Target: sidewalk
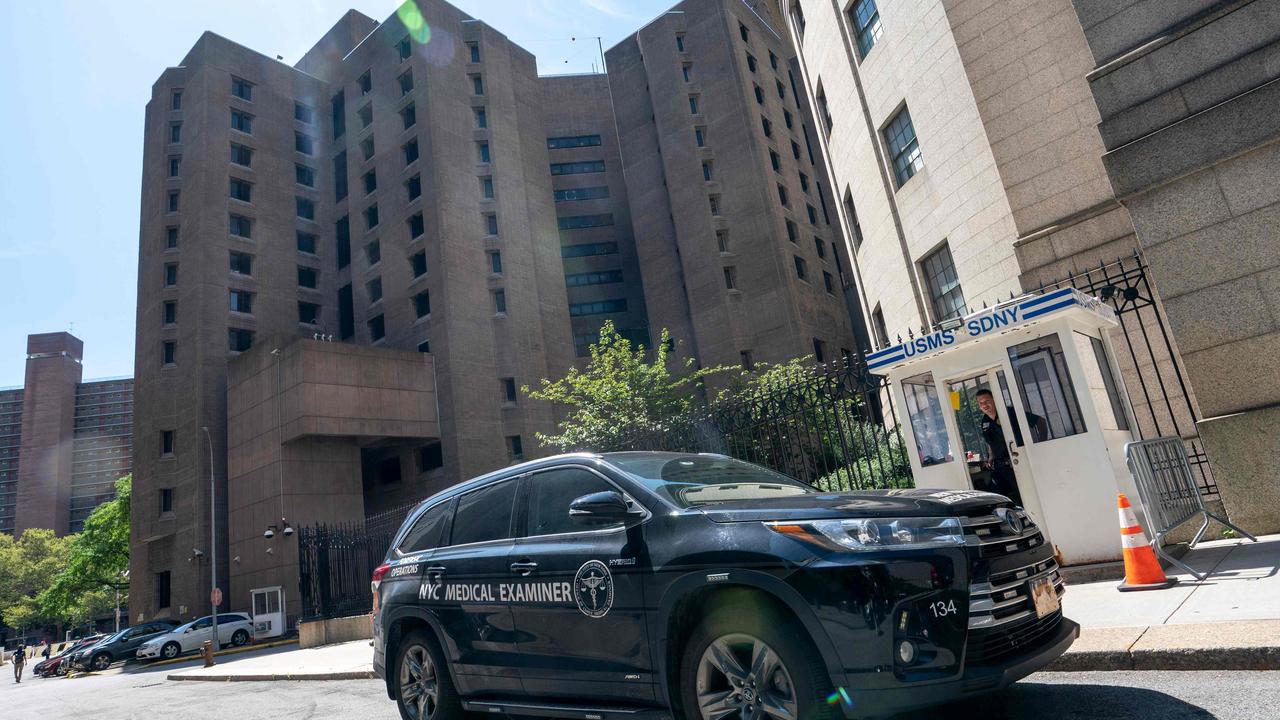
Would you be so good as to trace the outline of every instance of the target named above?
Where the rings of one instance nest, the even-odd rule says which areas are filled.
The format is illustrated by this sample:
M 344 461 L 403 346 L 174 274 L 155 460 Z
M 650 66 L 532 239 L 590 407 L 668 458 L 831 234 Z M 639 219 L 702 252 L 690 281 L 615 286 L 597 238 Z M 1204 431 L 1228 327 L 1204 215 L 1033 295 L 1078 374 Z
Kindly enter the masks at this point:
M 333 680 L 367 679 L 376 677 L 372 670 L 373 650 L 368 639 L 304 649 L 291 646 L 275 651 L 244 657 L 219 658 L 217 664 L 210 668 L 199 666 L 181 669 L 167 675 L 166 679 L 174 681 L 220 681 Z
M 1199 572 L 1213 571 L 1203 582 L 1185 573 L 1170 573 L 1181 583 L 1165 590 L 1120 593 L 1115 580 L 1070 585 L 1063 601 L 1064 614 L 1082 625 L 1081 637 L 1052 670 L 1187 670 L 1280 670 L 1280 535 L 1261 536 L 1258 543 L 1235 539 L 1204 542 L 1181 558 Z

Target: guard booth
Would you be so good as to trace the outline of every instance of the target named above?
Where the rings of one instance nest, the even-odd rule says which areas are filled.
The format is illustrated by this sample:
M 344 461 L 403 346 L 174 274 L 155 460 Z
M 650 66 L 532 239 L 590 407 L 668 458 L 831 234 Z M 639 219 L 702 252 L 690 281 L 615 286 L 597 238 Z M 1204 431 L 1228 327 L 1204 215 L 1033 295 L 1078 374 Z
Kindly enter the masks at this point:
M 1123 490 L 1136 504 L 1139 498 L 1125 464 L 1124 449 L 1136 424 L 1104 330 L 1118 325 L 1111 307 L 1070 287 L 1016 298 L 944 325 L 940 330 L 867 355 L 868 370 L 888 378 L 893 399 L 909 422 L 902 434 L 910 456 L 916 487 L 989 490 L 991 453 L 980 429 L 983 416 L 975 396 L 980 389 L 992 391 L 1024 505 L 1069 565 L 1120 559 L 1115 494 Z M 1015 442 L 1014 423 L 1021 430 L 1022 446 Z
M 251 590 L 251 602 L 255 641 L 283 635 L 286 629 L 285 616 L 285 606 L 282 586 L 277 586 Z

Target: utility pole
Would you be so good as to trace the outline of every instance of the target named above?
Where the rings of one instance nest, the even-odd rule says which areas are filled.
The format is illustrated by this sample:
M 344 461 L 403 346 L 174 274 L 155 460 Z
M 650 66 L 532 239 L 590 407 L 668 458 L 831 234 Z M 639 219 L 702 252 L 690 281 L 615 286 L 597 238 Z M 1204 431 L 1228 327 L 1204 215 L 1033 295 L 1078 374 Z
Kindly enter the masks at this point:
M 216 652 L 220 646 L 218 632 L 217 605 L 213 601 L 217 585 L 216 508 L 216 493 L 214 475 L 214 457 L 213 446 L 210 432 L 207 426 L 203 426 L 202 429 L 209 443 L 210 461 L 210 514 L 211 524 L 210 528 L 211 538 L 210 552 L 211 566 L 211 588 L 210 599 L 211 607 L 213 651 Z

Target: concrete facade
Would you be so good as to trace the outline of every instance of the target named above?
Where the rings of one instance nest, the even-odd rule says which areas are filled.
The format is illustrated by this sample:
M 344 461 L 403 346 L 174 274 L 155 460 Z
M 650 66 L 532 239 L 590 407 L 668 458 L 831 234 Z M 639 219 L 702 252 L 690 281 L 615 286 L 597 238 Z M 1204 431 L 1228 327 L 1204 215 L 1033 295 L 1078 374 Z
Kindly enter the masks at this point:
M 67 332 L 29 335 L 24 386 L 0 391 L 0 531 L 17 535 L 30 528 L 50 528 L 60 535 L 81 531 L 85 519 L 100 504 L 113 498 L 115 480 L 131 472 L 133 381 L 127 378 L 82 382 L 83 342 Z
M 265 526 L 361 519 L 511 462 L 542 454 L 534 434 L 553 430 L 556 409 L 521 396 L 517 388 L 564 375 L 607 320 L 638 343 L 650 345 L 664 326 L 702 366 L 851 355 L 857 347 L 848 308 L 854 285 L 820 155 L 808 148 L 814 120 L 792 76 L 797 66 L 767 7 L 719 0 L 684 3 L 608 51 L 609 74 L 539 79 L 533 56 L 488 26 L 441 1 L 414 4 L 431 35 L 416 37 L 398 15 L 381 23 L 349 11 L 293 68 L 208 32 L 154 86 L 146 117 L 137 323 L 138 453 L 131 584 L 133 619 L 198 616 L 209 607 L 208 549 L 215 536 L 226 609 L 247 609 L 252 588 L 283 585 L 293 614 L 297 548 L 278 532 L 268 546 Z M 290 373 L 321 356 L 345 369 L 336 387 L 298 394 L 291 389 Z M 365 413 L 344 419 L 301 411 L 298 397 Z M 428 392 L 431 413 L 409 417 L 397 403 Z M 710 140 L 695 152 L 694 128 L 705 126 Z M 677 31 L 691 40 L 684 52 L 674 46 Z M 690 114 L 690 91 L 706 103 Z M 640 46 L 662 47 L 638 62 Z
M 1280 530 L 1280 465 L 1280 438 L 1273 429 L 1280 402 L 1280 363 L 1280 246 L 1274 232 L 1280 213 L 1280 185 L 1276 180 L 1280 151 L 1280 123 L 1274 109 L 1280 97 L 1280 8 L 1274 2 L 1238 0 L 1172 3 L 1075 1 L 1074 6 L 1095 63 L 1087 78 L 1101 117 L 1102 160 L 1116 194 L 1127 209 L 1167 309 L 1169 326 L 1183 354 L 1188 380 L 1206 418 L 1199 424 L 1227 511 L 1249 531 L 1262 533 Z
M 636 246 L 651 328 L 669 328 L 683 355 L 695 357 L 702 366 L 782 361 L 811 354 L 824 363 L 852 353 L 857 345 L 843 291 L 853 282 L 820 155 L 809 151 L 814 123 L 791 75 L 793 53 L 764 4 L 758 14 L 742 1 L 685 1 L 605 52 L 636 237 Z
M 134 616 L 193 617 L 207 607 L 209 555 L 192 552 L 210 546 L 209 450 L 202 427 L 212 439 L 216 502 L 212 513 L 220 556 L 228 559 L 228 373 L 231 360 L 246 348 L 285 349 L 294 338 L 329 337 L 365 345 L 431 353 L 444 428 L 423 434 L 405 455 L 432 461 L 426 469 L 415 462 L 408 479 L 426 478 L 399 497 L 372 497 L 372 504 L 413 501 L 429 490 L 539 452 L 532 434 L 552 428 L 552 408 L 505 400 L 505 377 L 519 383 L 564 373 L 572 355 L 534 60 L 499 34 L 444 3 L 422 4 L 436 42 L 422 44 L 394 16 L 383 24 L 350 12 L 293 68 L 207 32 L 178 66 L 164 71 L 148 104 L 140 245 L 137 354 L 139 461 L 131 578 Z M 359 482 L 361 461 L 316 441 L 316 460 L 343 462 Z M 490 273 L 490 252 L 502 253 L 502 273 Z M 250 596 L 228 595 L 228 607 L 244 609 Z M 172 497 L 172 513 L 154 512 L 165 493 Z M 219 586 L 228 588 L 229 563 L 219 566 Z M 174 453 L 160 452 L 165 433 L 172 433 Z M 480 144 L 492 146 L 491 162 L 479 162 Z M 298 524 L 314 521 L 304 514 L 289 518 Z M 357 504 L 347 517 L 363 517 Z M 296 559 L 296 546 L 280 553 Z M 170 192 L 180 193 L 171 211 Z
M 249 597 L 253 589 L 284 586 L 286 616 L 298 616 L 298 550 L 282 532 L 287 524 L 303 517 L 307 524 L 344 522 L 408 502 L 443 487 L 440 472 L 420 472 L 416 451 L 424 439 L 437 440 L 441 434 L 435 385 L 435 357 L 431 354 L 302 339 L 286 343 L 278 355 L 261 345 L 244 353 L 230 364 L 228 377 L 229 515 L 230 597 Z M 363 482 L 362 463 L 373 464 L 373 482 Z M 270 526 L 277 532 L 274 541 L 265 541 L 262 534 Z
M 602 74 L 542 77 L 539 81 L 543 89 L 542 106 L 552 178 L 575 355 L 584 357 L 606 319 L 611 320 L 620 334 L 639 345 L 652 343 L 624 170 L 612 108 L 608 77 Z

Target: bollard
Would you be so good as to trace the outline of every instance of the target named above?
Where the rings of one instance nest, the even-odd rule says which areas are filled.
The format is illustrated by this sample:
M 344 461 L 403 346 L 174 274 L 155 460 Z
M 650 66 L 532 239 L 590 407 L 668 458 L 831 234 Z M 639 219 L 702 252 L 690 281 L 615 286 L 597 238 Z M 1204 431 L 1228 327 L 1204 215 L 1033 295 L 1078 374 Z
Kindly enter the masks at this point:
M 207 640 L 202 643 L 201 652 L 205 662 L 204 667 L 213 667 L 215 663 L 213 656 L 213 648 L 211 640 Z

